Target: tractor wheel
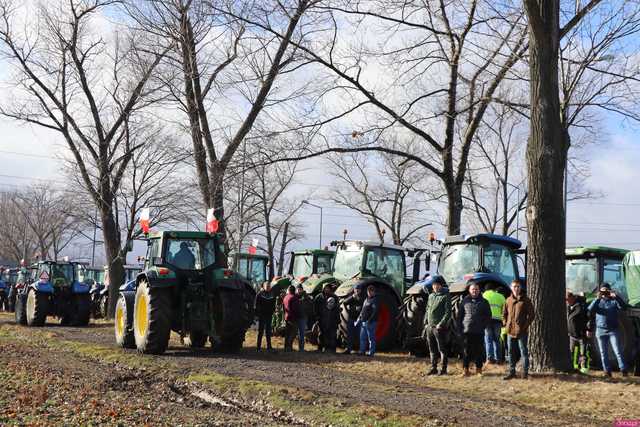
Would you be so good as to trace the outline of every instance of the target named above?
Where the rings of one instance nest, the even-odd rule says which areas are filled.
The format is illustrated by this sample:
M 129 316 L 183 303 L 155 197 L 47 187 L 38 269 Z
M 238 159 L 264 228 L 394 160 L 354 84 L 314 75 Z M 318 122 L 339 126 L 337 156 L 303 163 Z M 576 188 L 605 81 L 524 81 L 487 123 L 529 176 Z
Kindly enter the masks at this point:
M 136 348 L 136 344 L 133 329 L 133 320 L 135 296 L 132 292 L 131 294 L 126 296 L 121 294 L 117 302 L 115 313 L 114 326 L 116 342 L 121 348 Z
M 136 346 L 139 352 L 146 354 L 162 354 L 167 348 L 171 330 L 171 324 L 172 310 L 170 289 L 162 288 L 151 288 L 146 281 L 142 281 L 139 286 L 135 295 L 134 315 L 133 326 Z
M 73 296 L 73 303 L 71 307 L 73 311 L 70 316 L 71 320 L 71 324 L 74 326 L 87 326 L 89 323 L 91 312 L 91 302 L 89 294 L 77 294 Z
M 28 326 L 44 326 L 49 309 L 49 299 L 48 295 L 37 291 L 34 289 L 30 289 L 27 294 L 26 307 L 26 322 Z
M 208 334 L 198 331 L 191 331 L 189 334 L 189 341 L 188 346 L 191 348 L 204 348 L 206 344 L 208 338 Z
M 250 315 L 252 311 L 245 291 L 237 291 L 224 289 L 220 289 L 218 296 L 219 300 L 217 305 L 220 311 L 218 329 L 217 333 L 221 339 L 221 350 L 224 352 L 234 353 L 239 352 L 242 347 L 245 337 L 246 331 L 251 322 Z
M 347 347 L 348 339 L 348 327 L 349 315 L 347 307 L 342 303 L 346 298 L 341 298 L 339 308 L 340 306 L 340 322 L 338 326 L 337 336 L 338 340 L 342 347 Z M 354 337 L 353 350 L 359 350 L 359 336 Z
M 376 338 L 376 344 L 377 350 L 385 351 L 390 350 L 396 345 L 397 331 L 397 320 L 399 308 L 395 297 L 389 289 L 383 288 L 378 288 L 377 292 L 378 306 L 378 316 L 375 334 Z
M 102 318 L 106 319 L 108 315 L 108 295 L 105 295 L 99 298 L 99 313 Z
M 15 309 L 15 319 L 17 324 L 22 325 L 27 325 L 26 310 L 26 300 L 27 294 L 18 293 L 16 296 Z
M 405 304 L 402 311 L 402 323 L 403 327 L 402 336 L 402 342 L 403 348 L 412 354 L 418 357 L 425 357 L 428 352 L 427 346 L 423 337 L 424 321 L 426 309 L 426 300 L 424 295 L 411 295 L 405 300 Z

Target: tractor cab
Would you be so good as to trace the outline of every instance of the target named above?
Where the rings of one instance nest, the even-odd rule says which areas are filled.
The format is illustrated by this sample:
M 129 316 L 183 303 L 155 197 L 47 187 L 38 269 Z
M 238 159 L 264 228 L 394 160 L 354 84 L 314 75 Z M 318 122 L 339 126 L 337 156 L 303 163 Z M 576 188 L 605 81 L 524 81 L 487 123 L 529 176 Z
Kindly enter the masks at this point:
M 566 265 L 565 269 L 566 289 L 576 295 L 583 296 L 588 304 L 597 297 L 599 286 L 604 282 L 611 284 L 612 290 L 628 304 L 629 299 L 623 273 L 623 259 L 629 250 L 599 246 L 592 246 L 590 247 L 582 247 L 566 248 L 565 253 Z
M 324 284 L 334 281 L 331 273 L 335 252 L 328 250 L 314 249 L 291 252 L 288 274 L 285 276 L 277 276 L 272 279 L 272 289 L 278 294 L 285 291 L 288 286 L 293 285 L 302 284 L 306 293 L 313 296 L 320 292 Z
M 462 293 L 466 291 L 469 280 L 478 283 L 482 288 L 484 284 L 491 283 L 497 284 L 500 290 L 508 296 L 510 283 L 515 279 L 519 279 L 517 256 L 520 252 L 521 244 L 519 240 L 505 236 L 490 234 L 478 234 L 469 236 L 463 235 L 447 237 L 443 242 L 438 261 L 438 274 L 444 277 L 451 293 Z
M 230 265 L 232 265 L 234 270 L 249 280 L 256 291 L 261 287 L 264 282 L 268 280 L 268 269 L 269 257 L 265 255 L 252 254 L 246 253 L 235 253 L 230 256 Z

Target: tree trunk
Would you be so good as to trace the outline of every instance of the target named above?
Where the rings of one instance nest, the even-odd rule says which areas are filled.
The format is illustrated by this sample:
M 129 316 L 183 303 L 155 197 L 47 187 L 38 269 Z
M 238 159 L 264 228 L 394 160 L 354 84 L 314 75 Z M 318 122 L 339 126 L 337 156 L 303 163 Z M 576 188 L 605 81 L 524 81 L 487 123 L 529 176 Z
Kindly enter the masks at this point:
M 218 233 L 222 234 L 222 237 L 226 254 L 229 254 L 230 248 L 227 239 L 224 205 L 224 182 L 223 184 L 224 171 L 220 167 L 213 166 L 210 173 L 211 179 L 211 183 L 210 187 L 211 193 L 210 205 L 214 210 L 214 214 L 219 222 L 219 226 Z
M 529 21 L 530 49 L 530 97 L 531 107 L 530 136 L 527 148 L 527 163 L 529 198 L 526 213 L 528 229 L 528 255 L 527 288 L 538 315 L 531 328 L 530 350 L 533 371 L 568 371 L 570 367 L 564 297 L 565 291 L 565 217 L 563 199 L 563 183 L 567 152 L 567 142 L 563 136 L 560 119 L 558 72 L 559 26 L 559 0 L 526 0 L 525 5 Z
M 101 208 L 101 215 L 105 250 L 107 257 L 107 261 L 109 277 L 109 288 L 108 293 L 109 297 L 108 312 L 108 317 L 112 318 L 114 315 L 120 286 L 124 283 L 124 271 L 122 258 L 120 257 L 121 251 L 120 231 L 116 225 L 113 215 L 113 210 L 106 205 Z
M 284 227 L 279 256 L 278 269 L 277 275 L 282 277 L 283 272 L 287 242 L 289 224 L 288 222 L 284 224 Z
M 462 191 L 462 187 L 457 185 L 454 183 L 445 183 L 445 187 L 447 195 L 447 235 L 457 235 L 461 233 L 461 221 L 463 206 Z

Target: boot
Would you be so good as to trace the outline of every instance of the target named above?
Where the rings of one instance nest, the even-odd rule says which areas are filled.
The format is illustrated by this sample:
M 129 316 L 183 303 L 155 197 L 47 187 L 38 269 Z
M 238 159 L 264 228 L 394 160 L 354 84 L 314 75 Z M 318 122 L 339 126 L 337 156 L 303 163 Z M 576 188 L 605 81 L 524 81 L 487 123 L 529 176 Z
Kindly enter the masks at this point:
M 628 377 L 628 372 L 625 370 L 624 370 L 620 373 L 622 373 L 622 377 Z
M 528 379 L 528 372 L 524 371 L 526 372 L 523 372 L 522 379 Z
M 482 367 L 477 367 L 476 369 L 476 373 L 478 376 L 482 376 L 483 375 L 483 371 Z
M 426 375 L 429 376 L 436 375 L 438 372 L 436 367 L 434 366 L 433 365 L 429 371 L 428 371 Z
M 470 372 L 468 367 L 467 367 L 463 369 L 463 373 L 461 375 L 462 377 L 466 377 L 470 376 Z
M 445 365 L 441 370 L 439 374 L 440 376 L 444 376 L 447 375 L 447 368 Z
M 515 372 L 511 371 L 504 377 L 503 376 L 503 380 L 510 380 L 516 378 Z

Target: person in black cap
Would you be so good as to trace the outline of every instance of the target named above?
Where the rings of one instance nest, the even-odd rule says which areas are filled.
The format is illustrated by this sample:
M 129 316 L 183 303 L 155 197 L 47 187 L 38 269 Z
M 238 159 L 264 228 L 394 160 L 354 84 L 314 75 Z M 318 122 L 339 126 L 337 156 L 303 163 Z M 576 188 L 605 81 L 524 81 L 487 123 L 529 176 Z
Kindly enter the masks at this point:
M 351 354 L 353 350 L 353 346 L 356 338 L 360 336 L 360 324 L 356 324 L 357 319 L 361 311 L 365 299 L 362 284 L 356 285 L 352 294 L 344 300 L 343 305 L 345 306 L 347 313 L 347 338 L 345 354 Z
M 446 375 L 448 362 L 447 350 L 447 346 L 449 338 L 449 325 L 452 315 L 452 306 L 448 290 L 446 287 L 446 282 L 442 276 L 435 276 L 431 279 L 432 291 L 428 296 L 425 314 L 425 332 L 430 355 L 431 368 L 426 375 L 433 375 L 438 374 L 437 366 L 439 358 L 441 360 L 441 368 L 440 375 Z
M 270 282 L 266 281 L 263 283 L 262 290 L 256 295 L 255 302 L 255 312 L 258 319 L 257 351 L 261 351 L 261 347 L 263 335 L 266 335 L 267 351 L 273 351 L 271 342 L 272 330 L 272 317 L 275 310 L 276 300 L 271 291 Z

